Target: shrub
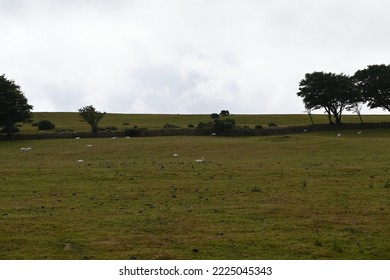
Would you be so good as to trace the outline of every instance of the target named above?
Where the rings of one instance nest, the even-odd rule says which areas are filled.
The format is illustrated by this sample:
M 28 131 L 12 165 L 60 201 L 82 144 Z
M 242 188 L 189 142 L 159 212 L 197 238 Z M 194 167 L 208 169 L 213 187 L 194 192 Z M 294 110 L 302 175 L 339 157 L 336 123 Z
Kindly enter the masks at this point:
M 108 127 L 103 128 L 101 129 L 97 129 L 100 130 L 108 132 L 111 132 L 116 131 L 119 129 L 116 127 L 110 126 Z
M 202 134 L 207 135 L 211 134 L 213 131 L 213 122 L 209 121 L 211 122 L 203 123 L 205 122 L 199 122 L 196 128 L 197 129 L 202 131 Z
M 174 128 L 178 128 L 178 126 L 168 123 L 164 125 L 163 128 L 167 128 L 170 129 Z
M 221 116 L 229 116 L 230 114 L 229 110 L 222 110 L 220 113 Z
M 51 130 L 55 128 L 55 126 L 51 121 L 47 120 L 42 120 L 38 122 L 38 129 L 41 130 Z
M 215 119 L 214 122 L 213 128 L 215 132 L 221 132 L 232 129 L 235 127 L 235 120 L 231 119 L 227 119 L 223 120 Z
M 188 127 L 189 128 L 193 128 L 196 127 L 192 124 L 189 124 Z
M 124 130 L 123 135 L 126 136 L 133 137 L 137 137 L 141 136 L 141 130 L 136 128 L 131 128 L 133 129 L 128 129 Z
M 212 113 L 211 116 L 212 119 L 218 119 L 219 118 L 219 114 L 215 113 Z
M 215 121 L 206 123 L 200 122 L 198 124 L 197 129 L 201 129 L 205 134 L 214 133 L 219 133 L 227 131 L 235 128 L 235 120 L 231 119 L 226 119 L 222 120 L 218 119 L 214 119 L 214 120 Z
M 256 129 L 261 130 L 259 129 L 263 129 L 263 126 L 261 125 L 256 125 L 255 128 Z
M 277 124 L 273 123 L 274 122 L 271 122 L 267 124 L 269 125 L 267 126 L 272 127 L 277 127 Z

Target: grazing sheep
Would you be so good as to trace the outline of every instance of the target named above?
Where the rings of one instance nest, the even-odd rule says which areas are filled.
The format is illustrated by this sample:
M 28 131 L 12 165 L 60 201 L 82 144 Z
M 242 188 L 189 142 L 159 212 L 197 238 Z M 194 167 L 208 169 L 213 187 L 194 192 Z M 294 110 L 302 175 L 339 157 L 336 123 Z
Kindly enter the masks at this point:
M 360 131 L 356 133 L 359 135 L 361 135 L 363 133 Z
M 341 137 L 341 136 L 340 132 L 337 136 L 337 137 Z
M 88 144 L 85 146 L 89 147 L 92 147 L 92 144 Z
M 203 156 L 202 157 L 201 159 L 196 159 L 195 162 L 200 163 L 206 162 L 205 161 L 205 160 Z
M 216 136 L 216 133 L 212 133 L 211 136 Z
M 75 137 L 76 140 L 79 140 L 81 138 L 79 137 Z
M 77 163 L 84 163 L 84 160 L 80 159 L 78 161 L 77 159 Z
M 31 147 L 23 147 L 19 150 L 21 150 L 21 152 L 27 152 L 31 151 Z
M 173 157 L 179 157 L 179 155 L 175 153 L 174 155 L 173 153 Z

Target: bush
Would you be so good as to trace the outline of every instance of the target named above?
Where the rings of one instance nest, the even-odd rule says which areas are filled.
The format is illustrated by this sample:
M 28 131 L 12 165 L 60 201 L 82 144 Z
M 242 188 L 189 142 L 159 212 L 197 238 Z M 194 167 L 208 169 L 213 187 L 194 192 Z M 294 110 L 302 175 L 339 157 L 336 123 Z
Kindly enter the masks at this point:
M 218 119 L 219 118 L 219 114 L 215 113 L 212 113 L 211 116 L 212 119 Z
M 218 119 L 214 119 L 214 121 L 212 122 L 204 123 L 202 122 L 198 123 L 197 129 L 202 129 L 205 134 L 214 133 L 220 133 L 235 128 L 235 120 L 231 119 L 226 119 L 222 120 Z
M 133 137 L 137 137 L 141 136 L 141 130 L 136 128 L 131 128 L 133 129 L 128 129 L 124 130 L 123 134 L 124 136 Z
M 227 110 L 222 110 L 220 113 L 221 116 L 229 116 L 230 114 L 231 113 Z
M 170 129 L 174 128 L 178 128 L 178 126 L 168 123 L 164 125 L 163 128 L 167 128 Z
M 193 128 L 196 127 L 192 124 L 189 124 L 188 127 L 189 128 Z
M 198 129 L 212 129 L 213 125 L 213 122 L 203 123 L 205 122 L 199 122 L 197 126 Z
M 256 125 L 255 128 L 256 129 L 261 130 L 259 129 L 263 129 L 263 126 L 261 125 Z
M 214 120 L 213 130 L 216 132 L 221 132 L 232 129 L 235 127 L 235 120 L 231 119 L 220 120 L 218 119 L 216 120 Z
M 267 124 L 269 125 L 267 126 L 272 127 L 277 127 L 277 124 L 273 123 L 274 122 L 271 122 Z
M 47 120 L 42 120 L 38 122 L 38 129 L 41 130 L 51 130 L 55 128 L 55 126 L 51 121 Z
M 111 133 L 109 132 L 114 132 L 118 131 L 118 128 L 113 126 L 109 126 L 107 127 L 103 127 L 105 128 L 99 127 L 98 126 L 97 131 L 100 132 L 106 132 Z

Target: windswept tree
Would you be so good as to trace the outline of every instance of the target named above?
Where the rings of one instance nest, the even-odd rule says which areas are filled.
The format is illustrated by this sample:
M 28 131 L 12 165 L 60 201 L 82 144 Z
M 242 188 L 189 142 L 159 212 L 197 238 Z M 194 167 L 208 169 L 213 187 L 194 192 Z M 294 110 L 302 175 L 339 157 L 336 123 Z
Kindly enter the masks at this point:
M 0 76 L 0 127 L 3 127 L 3 131 L 8 134 L 6 135 L 10 138 L 12 137 L 12 133 L 16 127 L 16 123 L 28 121 L 32 116 L 31 109 L 32 111 L 33 106 L 29 105 L 27 99 L 22 92 L 19 85 L 15 84 L 15 82 L 6 78 L 4 74 Z
M 312 126 L 314 126 L 314 123 L 312 115 L 312 109 L 308 108 L 305 108 L 307 109 L 303 112 L 306 112 L 308 115 L 310 119 Z
M 332 124 L 341 125 L 342 112 L 361 100 L 356 90 L 352 78 L 343 74 L 339 74 L 319 72 L 307 73 L 304 79 L 300 82 L 298 96 L 302 97 L 306 110 L 314 110 L 323 108 L 328 115 L 329 123 Z M 333 116 L 334 122 L 332 119 Z
M 93 133 L 97 133 L 98 129 L 98 124 L 103 117 L 104 117 L 106 113 L 104 112 L 100 112 L 95 109 L 94 106 L 90 105 L 89 106 L 85 106 L 79 109 L 79 114 L 83 120 L 87 122 L 91 127 Z
M 353 77 L 358 89 L 361 93 L 364 100 L 371 109 L 377 108 L 381 108 L 385 110 L 390 111 L 390 65 L 383 65 L 373 65 L 367 66 L 367 68 L 362 70 L 358 70 Z

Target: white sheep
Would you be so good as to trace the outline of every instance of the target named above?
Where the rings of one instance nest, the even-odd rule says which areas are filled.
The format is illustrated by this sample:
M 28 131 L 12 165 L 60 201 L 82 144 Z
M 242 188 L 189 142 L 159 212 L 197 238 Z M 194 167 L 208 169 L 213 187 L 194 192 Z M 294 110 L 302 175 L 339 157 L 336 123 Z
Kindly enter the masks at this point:
M 23 147 L 19 150 L 21 150 L 21 152 L 27 152 L 31 151 L 31 147 Z
M 76 140 L 79 140 L 81 138 L 79 137 L 75 137 Z
M 179 157 L 179 155 L 175 153 L 174 155 L 173 153 L 173 157 Z
M 337 137 L 341 137 L 341 136 L 340 132 L 337 136 Z
M 77 163 L 84 163 L 84 160 L 80 159 L 78 161 L 77 159 Z
M 195 162 L 200 163 L 206 162 L 205 161 L 205 160 L 203 156 L 202 157 L 201 159 L 196 159 Z
M 356 133 L 359 135 L 361 135 L 363 133 L 360 131 Z

